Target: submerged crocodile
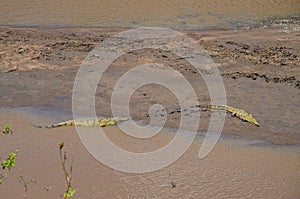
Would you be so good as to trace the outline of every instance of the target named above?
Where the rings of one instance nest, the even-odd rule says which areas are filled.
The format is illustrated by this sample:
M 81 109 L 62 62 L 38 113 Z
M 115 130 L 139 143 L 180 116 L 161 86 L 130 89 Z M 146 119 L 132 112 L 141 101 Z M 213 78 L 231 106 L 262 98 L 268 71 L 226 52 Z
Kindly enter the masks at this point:
M 64 126 L 72 126 L 91 127 L 103 127 L 117 124 L 117 123 L 128 120 L 128 118 L 124 118 L 114 117 L 112 118 L 86 118 L 71 120 L 64 121 L 56 124 L 53 124 L 45 126 L 42 126 L 32 125 L 39 128 L 54 128 Z
M 227 112 L 231 113 L 231 115 L 236 117 L 244 121 L 252 124 L 258 127 L 259 127 L 259 123 L 257 121 L 253 116 L 253 115 L 249 113 L 244 110 L 232 107 L 225 105 L 209 105 L 205 106 L 201 106 L 201 108 L 210 109 L 219 109 L 227 111 Z

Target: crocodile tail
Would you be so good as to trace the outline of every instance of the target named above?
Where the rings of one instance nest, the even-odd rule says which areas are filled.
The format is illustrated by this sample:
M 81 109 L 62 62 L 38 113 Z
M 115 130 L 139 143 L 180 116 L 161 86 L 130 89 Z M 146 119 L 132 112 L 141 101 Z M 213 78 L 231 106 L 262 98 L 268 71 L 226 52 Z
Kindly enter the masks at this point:
M 45 128 L 50 129 L 51 128 L 55 128 L 60 127 L 65 125 L 58 123 L 60 124 L 53 124 L 45 126 Z
M 44 128 L 44 126 L 41 126 L 30 123 L 30 125 L 34 126 L 32 127 L 40 128 Z
M 232 108 L 226 105 L 211 105 L 212 108 L 216 109 L 220 109 L 228 111 L 230 111 L 230 108 Z
M 206 110 L 211 109 L 211 105 L 197 105 L 194 107 L 200 107 L 198 108 Z
M 61 124 L 55 124 L 43 126 L 41 126 L 30 123 L 31 125 L 37 128 L 47 128 L 47 129 L 60 127 L 61 126 L 65 126 Z
M 114 120 L 118 123 L 119 122 L 128 121 L 130 119 L 128 118 L 114 118 Z

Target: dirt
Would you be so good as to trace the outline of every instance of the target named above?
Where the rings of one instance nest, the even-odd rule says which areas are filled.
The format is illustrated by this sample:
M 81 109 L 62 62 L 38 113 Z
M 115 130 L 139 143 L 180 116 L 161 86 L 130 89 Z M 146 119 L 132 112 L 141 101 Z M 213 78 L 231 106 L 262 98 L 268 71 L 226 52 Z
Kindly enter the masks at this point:
M 244 109 L 253 114 L 260 124 L 260 128 L 244 123 L 236 118 L 228 116 L 222 133 L 246 137 L 264 139 L 275 144 L 300 144 L 300 102 L 300 65 L 299 32 L 284 32 L 277 29 L 267 29 L 259 28 L 250 30 L 228 31 L 215 30 L 211 31 L 183 31 L 189 36 L 196 40 L 211 56 L 220 70 L 226 90 L 228 105 Z M 72 90 L 78 68 L 87 55 L 98 43 L 103 41 L 110 36 L 125 30 L 126 29 L 98 28 L 52 28 L 54 29 L 0 27 L 0 83 L 1 87 L 0 106 L 47 106 L 71 110 L 72 106 Z M 145 63 L 153 62 L 167 64 L 181 73 L 190 81 L 197 94 L 200 104 L 210 104 L 210 98 L 205 83 L 201 78 L 199 73 L 183 59 L 169 52 L 152 49 L 145 49 L 131 52 L 118 58 L 109 68 L 100 83 L 96 93 L 96 109 L 98 115 L 111 116 L 110 104 L 111 94 L 115 83 L 124 73 L 134 66 Z M 178 127 L 181 114 L 192 114 L 195 110 L 193 106 L 185 110 L 181 110 L 174 94 L 163 87 L 152 85 L 148 85 L 138 88 L 130 100 L 130 109 L 133 119 L 149 122 L 148 108 L 157 103 L 164 105 L 167 115 L 167 127 Z M 205 131 L 210 120 L 210 112 L 201 112 L 201 118 L 199 130 Z

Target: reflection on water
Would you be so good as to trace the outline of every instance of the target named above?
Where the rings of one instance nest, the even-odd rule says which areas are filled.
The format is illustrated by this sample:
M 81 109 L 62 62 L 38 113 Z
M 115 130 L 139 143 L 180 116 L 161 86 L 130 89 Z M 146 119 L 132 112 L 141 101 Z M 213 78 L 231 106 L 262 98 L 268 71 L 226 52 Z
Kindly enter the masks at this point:
M 210 0 L 178 0 L 174 1 L 162 0 L 130 0 L 126 1 L 118 0 L 78 0 L 74 1 L 68 0 L 54 0 L 50 1 L 44 0 L 26 0 L 22 1 L 14 0 L 0 0 L 0 24 L 11 25 L 40 26 L 76 26 L 99 27 L 125 27 L 152 26 L 167 27 L 185 29 L 222 28 L 247 28 L 258 24 L 262 21 L 274 18 L 282 18 L 299 14 L 300 0 L 228 0 L 224 1 Z

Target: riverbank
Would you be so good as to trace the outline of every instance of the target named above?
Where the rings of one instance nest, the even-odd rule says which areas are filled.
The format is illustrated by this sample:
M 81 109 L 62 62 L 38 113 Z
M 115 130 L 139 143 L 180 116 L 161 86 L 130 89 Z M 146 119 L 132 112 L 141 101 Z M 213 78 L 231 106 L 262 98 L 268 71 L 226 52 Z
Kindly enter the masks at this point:
M 250 30 L 228 31 L 215 30 L 205 31 L 185 31 L 186 34 L 196 40 L 209 53 L 219 69 L 223 79 L 226 91 L 228 105 L 241 108 L 253 114 L 260 124 L 259 128 L 243 122 L 227 115 L 223 133 L 251 138 L 263 139 L 275 144 L 300 144 L 299 124 L 300 106 L 299 100 L 300 96 L 299 37 L 299 32 L 291 32 L 287 33 L 279 29 L 269 29 L 259 28 Z M 22 28 L 0 27 L 0 62 L 1 106 L 46 106 L 71 110 L 72 102 L 72 90 L 77 71 L 81 63 L 87 55 L 98 43 L 103 41 L 110 36 L 125 30 L 114 28 L 55 28 L 51 29 L 39 28 Z M 99 86 L 96 93 L 96 110 L 98 115 L 111 116 L 110 99 L 114 84 L 125 71 L 140 64 L 152 62 L 161 63 L 172 67 L 184 75 L 192 84 L 198 96 L 200 104 L 210 104 L 210 98 L 204 81 L 198 81 L 201 79 L 193 67 L 187 64 L 185 60 L 177 59 L 173 54 L 157 50 L 145 49 L 124 55 L 114 62 Z M 130 108 L 132 119 L 149 121 L 148 109 L 154 104 L 162 104 L 166 109 L 168 118 L 166 125 L 173 128 L 177 128 L 180 120 L 180 114 L 192 114 L 194 110 L 190 108 L 181 113 L 178 102 L 171 92 L 163 88 L 152 85 L 140 87 L 132 96 Z M 201 112 L 201 118 L 199 130 L 205 131 L 210 121 L 210 112 Z

